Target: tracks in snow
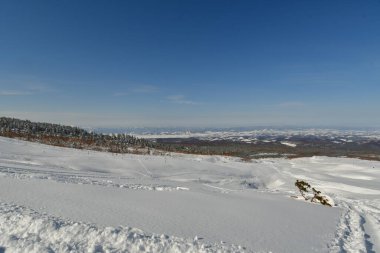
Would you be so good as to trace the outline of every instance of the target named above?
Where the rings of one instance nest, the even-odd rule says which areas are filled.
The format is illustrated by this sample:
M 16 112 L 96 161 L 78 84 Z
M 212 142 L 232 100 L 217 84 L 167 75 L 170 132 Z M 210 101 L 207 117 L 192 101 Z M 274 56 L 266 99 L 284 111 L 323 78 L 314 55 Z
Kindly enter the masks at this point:
M 145 165 L 141 160 L 142 159 L 138 159 L 138 161 L 141 166 L 144 170 L 146 174 L 142 173 L 141 174 L 147 177 L 154 178 L 153 174 L 151 172 Z
M 84 173 L 77 174 L 73 173 L 57 172 L 49 170 L 35 169 L 26 169 L 10 166 L 0 166 L 0 175 L 20 179 L 33 179 L 52 180 L 61 183 L 83 184 L 87 184 L 101 186 L 121 188 L 135 190 L 167 191 L 180 190 L 189 190 L 188 188 L 179 186 L 174 186 L 154 184 L 142 184 L 120 183 L 116 183 L 113 181 L 114 177 L 101 175 L 103 176 L 88 175 Z M 116 178 L 119 179 L 128 179 L 126 178 Z
M 360 196 L 355 199 L 347 198 L 338 193 L 336 193 L 331 196 L 337 206 L 343 209 L 341 218 L 337 227 L 336 236 L 330 246 L 330 252 L 335 253 L 357 252 L 358 253 L 371 253 L 380 252 L 380 199 L 361 199 Z M 314 176 L 312 174 L 308 175 L 302 174 L 302 178 L 304 178 L 313 185 L 315 184 L 320 186 L 322 190 L 325 186 L 331 186 L 333 183 Z M 288 171 L 278 168 L 276 164 L 266 163 L 278 173 L 285 177 L 294 178 L 294 180 L 299 177 L 293 174 L 291 170 Z M 353 189 L 347 188 L 348 191 Z
M 343 199 L 338 201 L 337 202 L 338 206 L 344 209 L 337 232 L 335 240 L 331 248 L 331 252 L 362 252 L 373 253 L 378 252 L 379 248 L 378 248 L 380 228 L 380 208 L 372 205 L 375 204 L 368 200 L 364 201 L 351 200 L 347 199 Z
M 338 205 L 344 209 L 338 227 L 338 228 L 334 242 L 332 243 L 331 252 L 364 252 L 372 252 L 367 241 L 368 236 L 365 232 L 363 225 L 365 221 L 363 217 L 350 205 L 349 206 L 346 202 L 342 202 Z

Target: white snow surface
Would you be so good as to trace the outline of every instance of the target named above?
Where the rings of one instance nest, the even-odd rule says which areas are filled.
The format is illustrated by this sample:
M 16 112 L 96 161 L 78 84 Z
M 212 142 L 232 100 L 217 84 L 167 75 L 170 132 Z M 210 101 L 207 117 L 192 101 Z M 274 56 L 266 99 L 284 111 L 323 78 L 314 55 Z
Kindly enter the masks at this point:
M 287 142 L 281 142 L 281 144 L 292 147 L 296 147 L 297 145 L 298 144 Z
M 354 159 L 319 157 L 291 159 L 262 159 L 244 162 L 237 158 L 217 156 L 206 156 L 171 154 L 167 156 L 120 155 L 91 151 L 62 148 L 4 138 L 0 138 L 0 252 L 296 252 L 380 252 L 380 162 Z M 333 199 L 336 205 L 332 208 L 306 202 L 292 196 L 298 195 L 294 183 L 296 179 L 303 179 Z

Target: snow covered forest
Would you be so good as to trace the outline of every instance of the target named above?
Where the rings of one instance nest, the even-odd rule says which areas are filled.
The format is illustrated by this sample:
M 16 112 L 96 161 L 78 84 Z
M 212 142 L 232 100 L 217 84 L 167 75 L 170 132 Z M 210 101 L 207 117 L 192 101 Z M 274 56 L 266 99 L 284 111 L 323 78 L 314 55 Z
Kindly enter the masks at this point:
M 153 146 L 152 142 L 126 134 L 111 134 L 107 135 L 88 131 L 77 127 L 67 126 L 57 124 L 33 122 L 27 120 L 23 120 L 12 118 L 0 117 L 0 135 L 6 137 L 24 139 L 22 140 L 33 141 L 56 146 L 103 151 L 107 151 L 117 153 L 142 152 L 146 151 L 145 149 Z

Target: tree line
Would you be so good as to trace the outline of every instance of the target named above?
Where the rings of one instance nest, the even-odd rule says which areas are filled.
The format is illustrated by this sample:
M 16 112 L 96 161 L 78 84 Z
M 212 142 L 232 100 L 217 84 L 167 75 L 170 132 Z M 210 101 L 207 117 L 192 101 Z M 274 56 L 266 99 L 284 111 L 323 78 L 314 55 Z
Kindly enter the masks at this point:
M 88 131 L 82 128 L 57 124 L 38 122 L 32 122 L 28 120 L 23 120 L 5 117 L 0 117 L 0 135 L 5 137 L 16 138 L 25 140 L 38 142 L 51 145 L 84 149 L 89 149 L 103 151 L 107 151 L 119 153 L 128 153 L 132 151 L 132 149 L 136 150 L 136 148 L 145 149 L 154 147 L 154 143 L 150 141 L 132 136 L 127 134 L 104 134 Z

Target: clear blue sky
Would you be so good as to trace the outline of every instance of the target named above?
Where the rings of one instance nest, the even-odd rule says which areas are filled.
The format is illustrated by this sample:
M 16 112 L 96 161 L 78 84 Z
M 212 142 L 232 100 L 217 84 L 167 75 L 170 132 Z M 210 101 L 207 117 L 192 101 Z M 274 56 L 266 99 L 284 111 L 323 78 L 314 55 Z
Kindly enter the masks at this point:
M 221 0 L 177 1 L 140 0 L 132 1 L 38 1 L 1 0 L 0 5 L 0 115 L 94 127 L 153 126 L 210 126 L 217 127 L 269 125 L 371 127 L 380 127 L 380 0 L 375 0 L 320 0 L 316 1 L 300 0 L 225 1 Z

